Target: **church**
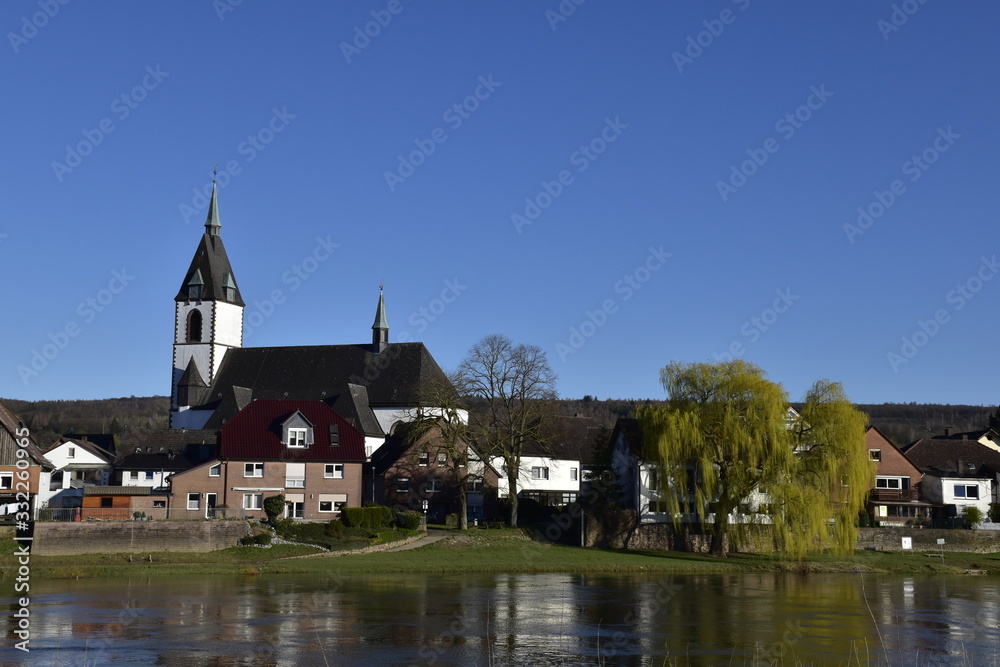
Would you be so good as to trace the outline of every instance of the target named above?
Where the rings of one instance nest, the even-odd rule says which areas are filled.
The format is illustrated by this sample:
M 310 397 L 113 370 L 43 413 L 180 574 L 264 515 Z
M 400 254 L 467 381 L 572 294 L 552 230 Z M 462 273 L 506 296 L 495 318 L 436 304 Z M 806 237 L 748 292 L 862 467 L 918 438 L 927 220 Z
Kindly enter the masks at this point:
M 370 343 L 352 344 L 243 348 L 244 302 L 222 240 L 217 189 L 214 183 L 204 233 L 175 298 L 175 309 L 170 426 L 174 429 L 201 429 L 218 430 L 255 399 L 322 401 L 364 434 L 366 457 L 384 443 L 396 421 L 411 421 L 421 403 L 421 388 L 446 384 L 446 376 L 422 342 L 390 343 L 384 298 L 380 289 Z

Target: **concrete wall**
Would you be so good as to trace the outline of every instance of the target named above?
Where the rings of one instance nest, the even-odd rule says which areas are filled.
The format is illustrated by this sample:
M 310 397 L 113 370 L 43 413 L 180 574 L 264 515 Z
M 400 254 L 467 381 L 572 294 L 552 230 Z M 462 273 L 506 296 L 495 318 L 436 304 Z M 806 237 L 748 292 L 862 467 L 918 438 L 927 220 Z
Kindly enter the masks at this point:
M 912 537 L 913 551 L 920 552 L 945 552 L 1000 553 L 1000 531 L 986 530 L 968 530 L 964 529 L 948 530 L 893 528 L 860 528 L 857 548 L 884 551 L 901 551 L 901 537 Z M 940 546 L 936 543 L 938 538 L 945 539 L 945 544 Z
M 236 546 L 239 539 L 249 534 L 246 521 L 191 521 L 179 522 L 103 521 L 99 522 L 35 523 L 32 553 L 40 555 L 63 555 L 87 553 L 142 553 L 171 551 L 176 552 L 206 552 Z

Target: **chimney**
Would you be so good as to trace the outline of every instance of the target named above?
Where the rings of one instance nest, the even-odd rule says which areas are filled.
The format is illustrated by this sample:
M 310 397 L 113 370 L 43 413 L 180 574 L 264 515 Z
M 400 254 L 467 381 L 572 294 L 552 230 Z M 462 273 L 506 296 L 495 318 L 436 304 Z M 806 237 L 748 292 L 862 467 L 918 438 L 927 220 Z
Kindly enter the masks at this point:
M 950 431 L 951 431 L 950 427 L 945 427 L 944 429 L 944 433 L 945 437 L 949 437 L 950 435 Z

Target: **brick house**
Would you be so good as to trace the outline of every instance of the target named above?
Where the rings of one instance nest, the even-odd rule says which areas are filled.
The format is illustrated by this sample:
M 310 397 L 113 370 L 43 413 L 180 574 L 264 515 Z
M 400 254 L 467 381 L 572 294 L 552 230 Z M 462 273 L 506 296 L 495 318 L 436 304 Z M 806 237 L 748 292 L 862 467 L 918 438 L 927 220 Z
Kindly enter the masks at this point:
M 246 406 L 220 430 L 218 457 L 171 477 L 171 518 L 215 518 L 221 508 L 227 508 L 226 515 L 264 519 L 263 502 L 268 496 L 285 495 L 287 518 L 324 521 L 339 518 L 341 508 L 361 506 L 362 470 L 365 459 L 365 439 L 363 434 L 321 401 L 257 400 Z
M 922 474 L 920 469 L 876 427 L 870 427 L 866 433 L 866 445 L 869 461 L 876 465 L 875 487 L 870 490 L 867 506 L 867 511 L 870 517 L 884 525 L 904 525 L 906 521 L 921 518 L 929 518 L 934 508 L 932 504 L 925 501 L 921 493 L 922 483 Z
M 456 448 L 449 447 L 442 441 L 439 429 L 435 427 L 422 431 L 415 423 L 398 423 L 389 438 L 371 457 L 371 494 L 366 499 L 401 510 L 424 511 L 426 501 L 426 513 L 430 521 L 440 523 L 449 515 L 460 511 L 459 484 L 466 483 L 468 519 L 490 519 L 498 516 L 497 496 L 498 472 L 484 461 L 464 442 Z M 461 453 L 457 461 L 454 455 L 456 450 Z

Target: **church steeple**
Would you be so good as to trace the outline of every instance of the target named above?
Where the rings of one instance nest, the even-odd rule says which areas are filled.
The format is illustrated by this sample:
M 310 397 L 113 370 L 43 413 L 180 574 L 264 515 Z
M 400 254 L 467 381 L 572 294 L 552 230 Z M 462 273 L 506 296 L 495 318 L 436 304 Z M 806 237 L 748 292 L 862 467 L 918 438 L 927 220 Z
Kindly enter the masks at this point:
M 372 327 L 373 333 L 372 343 L 373 349 L 376 353 L 382 352 L 387 346 L 389 342 L 388 337 L 389 327 L 386 318 L 383 291 L 384 285 L 380 283 L 380 291 L 375 320 Z
M 201 428 L 200 422 L 207 418 L 207 412 L 189 409 L 198 406 L 204 401 L 228 350 L 241 347 L 244 329 L 243 312 L 245 306 L 220 234 L 217 185 L 214 181 L 203 235 L 175 298 L 174 351 L 173 357 L 171 427 L 176 428 Z

